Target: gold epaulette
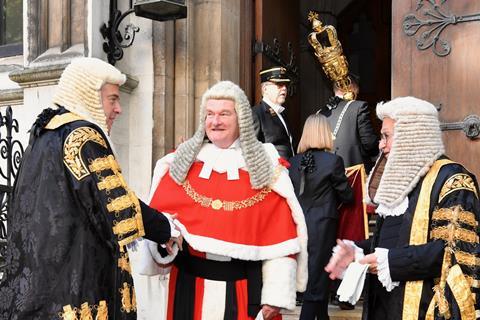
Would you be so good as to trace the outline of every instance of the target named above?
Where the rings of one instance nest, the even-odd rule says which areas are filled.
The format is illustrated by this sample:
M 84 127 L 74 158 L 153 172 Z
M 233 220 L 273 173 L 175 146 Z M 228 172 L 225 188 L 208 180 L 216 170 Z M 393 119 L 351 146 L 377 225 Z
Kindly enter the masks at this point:
M 89 127 L 79 127 L 71 132 L 67 137 L 64 143 L 64 163 L 76 179 L 79 180 L 89 175 L 90 173 L 81 156 L 82 147 L 89 141 L 94 142 L 107 149 L 107 144 L 101 134 L 96 129 Z
M 85 119 L 73 113 L 70 112 L 59 115 L 55 115 L 48 123 L 45 127 L 45 129 L 52 130 L 56 129 L 68 123 L 69 123 L 80 120 L 84 120 Z

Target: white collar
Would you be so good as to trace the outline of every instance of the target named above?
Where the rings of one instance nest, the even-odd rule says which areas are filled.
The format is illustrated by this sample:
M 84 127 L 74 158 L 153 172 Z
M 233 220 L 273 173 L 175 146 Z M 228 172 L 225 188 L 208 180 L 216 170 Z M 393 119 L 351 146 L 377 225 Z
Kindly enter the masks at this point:
M 276 103 L 271 102 L 268 98 L 264 97 L 263 100 L 266 104 L 270 106 L 279 116 L 285 109 L 283 106 L 275 104 Z
M 403 200 L 399 205 L 393 208 L 391 208 L 383 204 L 379 204 L 379 206 L 375 210 L 377 214 L 384 218 L 388 216 L 399 216 L 404 214 L 408 208 L 409 203 L 408 196 L 403 199 Z
M 202 161 L 204 164 L 199 176 L 200 178 L 209 179 L 212 171 L 219 173 L 223 173 L 227 172 L 227 180 L 239 180 L 239 169 L 245 168 L 245 161 L 242 152 L 239 139 L 237 139 L 231 146 L 225 149 L 218 147 L 211 143 L 205 143 L 202 147 L 197 156 L 197 160 Z

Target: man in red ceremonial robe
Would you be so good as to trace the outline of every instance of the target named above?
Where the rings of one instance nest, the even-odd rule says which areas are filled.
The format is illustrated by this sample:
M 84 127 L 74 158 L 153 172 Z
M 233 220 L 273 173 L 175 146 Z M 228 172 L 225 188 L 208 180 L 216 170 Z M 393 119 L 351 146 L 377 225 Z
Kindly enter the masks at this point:
M 221 319 L 281 319 L 280 310 L 295 308 L 296 291 L 304 291 L 307 279 L 306 227 L 302 210 L 296 198 L 286 167 L 288 163 L 282 161 L 273 145 L 260 143 L 255 136 L 250 105 L 243 91 L 231 81 L 222 81 L 210 88 L 202 97 L 199 127 L 193 137 L 180 145 L 177 150 L 158 161 L 155 169 L 151 194 L 151 206 L 160 211 L 176 215 L 175 223 L 184 238 L 182 248 L 169 256 L 162 247 L 150 246 L 149 252 L 139 265 L 133 264 L 133 270 L 141 273 L 144 267 L 150 271 L 159 265 L 172 264 L 168 289 L 167 319 L 181 320 L 204 319 L 212 320 Z

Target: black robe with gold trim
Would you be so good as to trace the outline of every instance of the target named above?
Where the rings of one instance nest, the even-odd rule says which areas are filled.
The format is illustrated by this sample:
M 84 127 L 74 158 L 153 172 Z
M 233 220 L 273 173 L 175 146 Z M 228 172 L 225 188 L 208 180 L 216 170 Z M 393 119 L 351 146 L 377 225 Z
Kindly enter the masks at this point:
M 372 252 L 375 247 L 381 247 L 389 249 L 388 259 L 390 274 L 393 281 L 399 281 L 400 285 L 390 292 L 385 290 L 375 275 L 368 275 L 363 315 L 363 319 L 401 319 L 406 320 L 429 319 L 443 319 L 448 313 L 451 320 L 480 319 L 480 256 L 479 233 L 480 209 L 478 185 L 473 175 L 460 165 L 454 162 L 443 165 L 436 176 L 424 177 L 408 196 L 409 202 L 408 209 L 402 216 L 382 218 L 377 219 L 377 228 L 373 238 L 359 244 L 366 253 Z M 428 212 L 424 226 L 419 219 L 419 209 L 423 205 Z M 427 240 L 422 244 L 413 244 L 420 233 L 424 234 Z M 431 189 L 422 190 L 431 178 Z
M 31 130 L 30 143 L 25 152 L 15 184 L 8 216 L 8 235 L 7 266 L 3 281 L 0 285 L 0 319 L 100 319 L 136 319 L 136 306 L 134 289 L 125 245 L 142 235 L 163 244 L 170 238 L 170 226 L 165 216 L 143 204 L 126 185 L 107 139 L 97 126 L 61 108 L 57 110 L 46 109 L 38 118 Z

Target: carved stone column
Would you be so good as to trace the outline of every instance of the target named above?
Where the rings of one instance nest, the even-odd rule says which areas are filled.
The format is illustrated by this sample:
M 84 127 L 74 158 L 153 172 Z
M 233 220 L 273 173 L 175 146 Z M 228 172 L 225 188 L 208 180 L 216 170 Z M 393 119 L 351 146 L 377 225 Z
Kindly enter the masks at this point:
M 240 18 L 241 4 L 235 0 L 214 0 L 210 1 L 188 1 L 188 15 L 186 19 L 176 21 L 170 25 L 166 23 L 155 23 L 154 30 L 154 59 L 155 71 L 154 122 L 154 143 L 153 162 L 177 145 L 181 139 L 190 139 L 198 124 L 198 113 L 202 94 L 212 85 L 221 80 L 230 80 L 239 84 L 240 76 L 240 39 L 241 31 Z

